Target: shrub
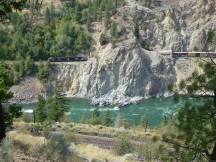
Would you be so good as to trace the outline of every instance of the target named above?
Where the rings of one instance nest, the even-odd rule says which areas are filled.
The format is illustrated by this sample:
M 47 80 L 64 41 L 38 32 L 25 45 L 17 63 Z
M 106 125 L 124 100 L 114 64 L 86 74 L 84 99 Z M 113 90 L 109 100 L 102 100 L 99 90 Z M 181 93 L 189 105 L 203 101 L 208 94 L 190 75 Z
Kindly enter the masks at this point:
M 162 158 L 164 153 L 162 152 L 165 150 L 163 146 L 159 143 L 154 142 L 150 141 L 146 141 L 146 142 L 147 143 L 136 146 L 135 152 L 137 153 L 138 157 L 142 158 L 142 156 L 143 158 L 144 156 L 147 161 L 151 161 L 160 160 Z
M 120 127 L 124 127 L 125 128 L 129 127 L 129 125 L 125 118 L 120 114 L 118 114 L 116 118 L 115 122 L 114 126 L 115 124 L 115 127 L 119 128 Z
M 118 34 L 117 28 L 117 24 L 114 22 L 113 21 L 111 25 L 110 34 L 112 39 L 115 38 L 117 38 Z
M 214 42 L 215 40 L 216 42 L 216 32 L 214 31 L 209 31 L 208 33 L 208 37 L 207 42 L 210 44 Z
M 144 6 L 150 8 L 152 3 L 152 0 L 144 0 Z
M 63 134 L 65 135 L 65 139 L 70 142 L 76 142 L 76 137 L 74 133 L 72 132 L 67 131 Z
M 32 118 L 34 118 L 32 114 L 28 113 L 23 113 L 22 118 L 23 121 L 27 123 L 33 122 L 34 119 Z
M 115 140 L 114 148 L 113 148 L 115 153 L 118 155 L 123 155 L 129 153 L 133 151 L 133 148 L 131 143 L 129 139 L 129 136 L 126 134 L 122 134 L 118 136 L 116 142 Z
M 49 69 L 50 65 L 49 64 L 45 64 L 41 63 L 36 67 L 38 68 L 38 72 L 37 75 L 40 80 L 45 84 L 48 82 Z
M 103 125 L 109 127 L 112 121 L 111 120 L 111 113 L 108 109 L 108 111 L 106 111 L 104 118 Z
M 52 134 L 51 136 L 50 134 L 49 140 L 44 146 L 42 149 L 45 155 L 48 160 L 64 161 L 68 161 L 68 157 L 69 159 L 72 153 L 69 149 L 70 143 L 66 141 L 63 135 L 59 134 Z
M 89 122 L 89 123 L 93 125 L 97 125 L 101 124 L 100 117 L 100 113 L 98 108 L 96 108 L 95 110 L 94 108 L 94 112 L 93 110 L 92 116 Z
M 1 161 L 6 162 L 12 162 L 13 160 L 13 147 L 12 142 L 8 139 L 10 138 L 6 138 L 2 141 L 0 149 L 0 157 Z
M 141 44 L 142 48 L 146 49 L 147 50 L 152 51 L 152 49 L 149 44 L 145 41 L 142 41 Z
M 140 124 L 141 126 L 145 128 L 145 130 L 146 132 L 149 124 L 148 117 L 147 119 L 146 115 L 144 115 L 141 117 Z
M 46 142 L 44 137 L 38 137 L 34 136 L 24 133 L 18 133 L 14 131 L 13 131 L 9 133 L 9 136 L 14 146 L 14 148 L 20 151 L 21 151 L 26 154 L 31 154 L 35 152 L 35 148 L 39 148 L 37 147 L 44 145 L 45 141 Z
M 108 43 L 109 42 L 108 39 L 105 34 L 102 33 L 100 36 L 100 40 L 99 40 L 101 45 L 104 45 Z
M 138 40 L 140 36 L 139 30 L 139 26 L 137 22 L 135 22 L 134 31 L 133 30 L 134 35 Z

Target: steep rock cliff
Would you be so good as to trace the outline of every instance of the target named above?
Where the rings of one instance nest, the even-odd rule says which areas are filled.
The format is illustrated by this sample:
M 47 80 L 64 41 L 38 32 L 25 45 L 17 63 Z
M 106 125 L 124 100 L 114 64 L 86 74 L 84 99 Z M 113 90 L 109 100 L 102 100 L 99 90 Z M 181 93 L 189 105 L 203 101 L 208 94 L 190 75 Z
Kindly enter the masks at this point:
M 170 59 L 164 59 L 155 53 L 146 51 L 134 42 L 129 48 L 123 46 L 113 49 L 109 46 L 103 51 L 109 51 L 109 53 L 106 52 L 102 53 L 100 58 L 90 58 L 87 62 L 75 63 L 53 64 L 53 70 L 50 81 L 57 80 L 61 82 L 68 97 L 79 97 L 90 98 L 94 104 L 125 104 L 138 101 L 142 98 L 146 98 L 159 95 L 163 95 L 166 89 L 167 84 L 175 81 L 175 72 Z M 52 89 L 52 86 L 56 84 L 53 82 L 48 89 Z

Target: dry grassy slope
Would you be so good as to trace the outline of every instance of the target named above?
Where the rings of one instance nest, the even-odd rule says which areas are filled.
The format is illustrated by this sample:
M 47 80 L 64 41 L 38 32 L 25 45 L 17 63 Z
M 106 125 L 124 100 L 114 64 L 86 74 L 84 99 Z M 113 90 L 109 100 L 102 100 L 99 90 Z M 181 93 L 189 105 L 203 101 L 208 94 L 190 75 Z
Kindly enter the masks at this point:
M 94 126 L 85 124 L 69 123 L 57 123 L 52 125 L 52 133 L 61 134 L 63 133 L 68 141 L 75 141 L 75 145 L 71 144 L 70 148 L 77 154 L 81 157 L 90 161 L 94 159 L 99 162 L 105 161 L 114 162 L 134 162 L 140 159 L 133 154 L 118 156 L 114 153 L 113 148 L 115 144 L 116 137 L 120 134 L 124 133 L 129 135 L 133 147 L 142 145 L 152 141 L 152 139 L 160 139 L 156 130 L 149 130 L 145 133 L 144 128 L 139 127 L 127 129 L 119 128 L 115 128 L 100 126 Z M 12 141 L 20 145 L 28 145 L 31 152 L 31 154 L 27 154 L 22 152 L 24 150 L 20 150 L 20 152 L 15 151 L 14 155 L 17 162 L 21 159 L 24 161 L 32 160 L 33 162 L 37 160 L 39 161 L 43 161 L 43 157 L 35 157 L 34 152 L 37 147 L 42 145 L 47 142 L 48 139 L 34 135 L 34 136 L 30 134 L 29 130 L 33 127 L 33 123 L 15 122 L 14 126 L 16 129 L 8 133 L 8 135 Z M 128 158 L 133 159 L 137 160 L 127 160 Z M 92 135 L 86 135 L 86 133 L 90 134 Z

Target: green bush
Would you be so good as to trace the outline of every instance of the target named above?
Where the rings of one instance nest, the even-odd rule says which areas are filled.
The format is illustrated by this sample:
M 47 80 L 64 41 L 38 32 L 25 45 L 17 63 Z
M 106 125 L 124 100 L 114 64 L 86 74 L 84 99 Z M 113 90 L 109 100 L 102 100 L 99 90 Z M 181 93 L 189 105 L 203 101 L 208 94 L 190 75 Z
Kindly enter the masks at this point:
M 37 67 L 38 69 L 37 76 L 45 85 L 48 81 L 49 69 L 49 64 L 45 63 L 47 64 L 40 63 Z
M 162 145 L 159 143 L 154 142 L 150 141 L 146 141 L 146 143 L 145 144 L 137 145 L 135 149 L 135 151 L 140 158 L 145 157 L 146 161 L 157 161 L 161 159 L 166 156 L 167 156 L 166 151 L 166 150 L 163 145 Z
M 48 141 L 41 149 L 43 150 L 41 150 L 47 159 L 47 160 L 64 161 L 68 161 L 72 155 L 72 153 L 69 148 L 70 144 L 69 142 L 65 140 L 64 136 L 60 134 L 53 134 L 48 137 Z
M 123 155 L 129 153 L 131 153 L 133 150 L 133 148 L 128 135 L 126 134 L 122 134 L 118 136 L 115 142 L 114 147 L 113 149 L 115 154 L 119 155 Z
M 22 118 L 23 121 L 27 123 L 33 122 L 34 119 L 32 118 L 34 118 L 32 114 L 28 113 L 23 113 Z
M 209 44 L 213 44 L 211 43 L 216 42 L 216 32 L 214 31 L 209 31 L 208 33 L 208 37 L 207 41 Z
M 111 118 L 111 113 L 108 109 L 108 111 L 106 111 L 104 118 L 103 125 L 109 127 L 110 126 L 112 121 Z
M 120 114 L 118 114 L 116 118 L 115 123 L 114 122 L 115 127 L 120 128 L 121 127 L 128 128 L 129 126 L 129 124 L 125 118 Z
M 141 44 L 142 48 L 146 49 L 147 50 L 152 51 L 152 49 L 149 44 L 145 41 L 142 41 Z
M 152 3 L 152 0 L 142 0 L 145 7 L 146 7 L 150 8 Z
M 90 120 L 89 119 L 89 123 L 93 125 L 97 125 L 101 124 L 100 117 L 100 115 L 99 108 L 98 108 L 94 109 L 94 111 L 92 112 L 92 116 Z
M 3 162 L 10 162 L 14 161 L 13 156 L 13 151 L 14 151 L 12 142 L 8 139 L 10 138 L 5 138 L 2 142 L 0 146 L 0 160 Z
M 139 30 L 139 26 L 137 22 L 135 22 L 134 31 L 133 30 L 134 35 L 138 40 L 140 36 Z
M 101 45 L 104 45 L 108 43 L 109 42 L 107 36 L 106 35 L 102 33 L 100 36 L 100 39 L 99 40 Z

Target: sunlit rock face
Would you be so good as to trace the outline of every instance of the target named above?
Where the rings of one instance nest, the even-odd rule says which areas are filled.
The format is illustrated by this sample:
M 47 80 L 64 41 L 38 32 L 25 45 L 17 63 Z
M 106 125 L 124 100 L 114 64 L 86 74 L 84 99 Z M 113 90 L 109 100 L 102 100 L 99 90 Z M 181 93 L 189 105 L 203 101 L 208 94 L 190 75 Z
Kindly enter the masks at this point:
M 165 94 L 167 85 L 175 81 L 175 72 L 170 59 L 165 59 L 153 52 L 148 52 L 142 49 L 139 45 L 133 44 L 133 46 L 129 48 L 122 46 L 115 49 L 110 48 L 109 53 L 104 52 L 99 59 L 91 58 L 86 62 L 78 63 L 71 63 L 57 64 L 53 65 L 53 70 L 49 80 L 50 80 L 49 89 L 55 86 L 54 81 L 58 80 L 63 84 L 64 90 L 68 97 L 79 97 L 90 98 L 94 104 L 126 104 L 137 101 L 141 99 Z

